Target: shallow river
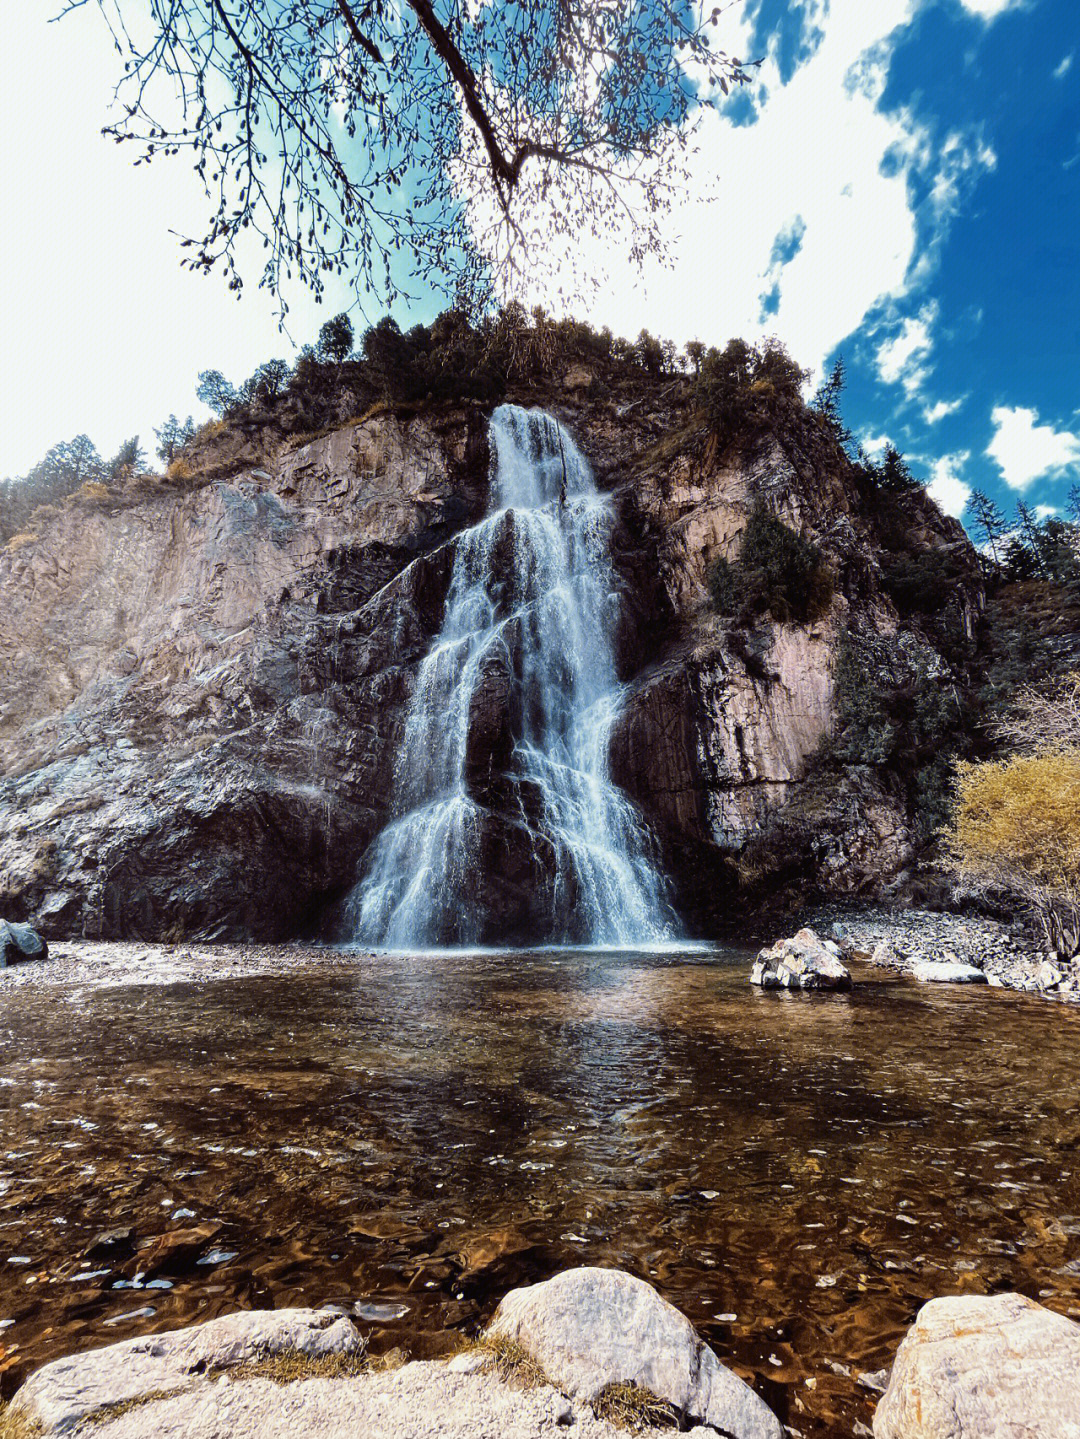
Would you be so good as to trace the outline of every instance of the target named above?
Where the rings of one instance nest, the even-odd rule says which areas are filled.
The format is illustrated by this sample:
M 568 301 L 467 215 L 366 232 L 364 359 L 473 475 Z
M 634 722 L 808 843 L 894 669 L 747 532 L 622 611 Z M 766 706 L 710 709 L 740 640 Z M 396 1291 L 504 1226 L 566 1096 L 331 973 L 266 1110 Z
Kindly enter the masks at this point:
M 1030 996 L 919 985 L 869 971 L 850 995 L 789 995 L 751 991 L 745 954 L 628 955 L 572 952 L 344 958 L 289 950 L 256 965 L 238 949 L 140 974 L 138 954 L 115 966 L 107 984 L 88 982 L 89 960 L 0 981 L 0 1368 L 6 1393 L 28 1369 L 56 1355 L 247 1306 L 340 1304 L 354 1312 L 376 1346 L 432 1355 L 447 1349 L 447 1329 L 474 1331 L 506 1289 L 580 1262 L 622 1266 L 652 1281 L 802 1435 L 848 1434 L 871 1417 L 874 1398 L 857 1377 L 887 1364 L 920 1303 L 933 1294 L 1016 1289 L 1080 1318 L 1080 1013 Z M 148 1242 L 177 1229 L 195 1231 L 174 1244 Z

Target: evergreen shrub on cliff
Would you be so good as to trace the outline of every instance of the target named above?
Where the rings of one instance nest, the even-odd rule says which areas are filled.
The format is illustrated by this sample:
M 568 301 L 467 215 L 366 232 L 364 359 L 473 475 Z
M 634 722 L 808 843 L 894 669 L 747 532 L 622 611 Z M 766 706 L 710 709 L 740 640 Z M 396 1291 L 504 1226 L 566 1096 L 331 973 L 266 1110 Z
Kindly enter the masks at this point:
M 909 630 L 896 635 L 847 633 L 840 644 L 834 678 L 838 719 L 829 757 L 840 764 L 864 765 L 886 771 L 905 792 L 912 811 L 928 834 L 946 819 L 949 809 L 953 757 L 969 754 L 977 720 L 976 703 L 971 694 L 960 687 L 939 654 Z
M 750 616 L 767 613 L 778 623 L 810 623 L 828 611 L 834 595 L 834 576 L 823 554 L 814 544 L 785 525 L 760 504 L 753 511 L 742 536 L 739 553 L 734 564 L 719 556 L 714 562 L 710 574 L 710 587 L 715 607 L 720 614 Z
M 732 339 L 722 351 L 711 348 L 702 355 L 695 380 L 694 395 L 704 414 L 708 426 L 722 446 L 752 438 L 766 429 L 777 426 L 784 416 L 804 411 L 802 388 L 808 374 L 796 364 L 779 341 L 771 338 L 758 348 L 740 339 Z

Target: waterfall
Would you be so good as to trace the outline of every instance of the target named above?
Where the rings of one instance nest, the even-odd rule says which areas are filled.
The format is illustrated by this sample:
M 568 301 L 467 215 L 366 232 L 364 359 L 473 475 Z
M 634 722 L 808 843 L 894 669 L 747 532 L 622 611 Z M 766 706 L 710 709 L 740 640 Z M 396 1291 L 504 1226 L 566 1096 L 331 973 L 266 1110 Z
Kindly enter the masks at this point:
M 618 606 L 609 554 L 611 512 L 570 434 L 551 415 L 504 404 L 490 419 L 491 509 L 485 520 L 456 537 L 443 625 L 419 669 L 395 770 L 394 819 L 375 839 L 363 859 L 361 878 L 345 905 L 345 928 L 354 942 L 393 949 L 474 943 L 501 935 L 487 895 L 522 851 L 525 879 L 517 885 L 532 907 L 529 938 L 550 943 L 574 942 L 621 947 L 655 943 L 672 937 L 676 928 L 647 828 L 635 807 L 609 780 L 609 736 L 621 701 L 612 645 Z M 497 775 L 476 729 L 485 712 L 498 754 Z

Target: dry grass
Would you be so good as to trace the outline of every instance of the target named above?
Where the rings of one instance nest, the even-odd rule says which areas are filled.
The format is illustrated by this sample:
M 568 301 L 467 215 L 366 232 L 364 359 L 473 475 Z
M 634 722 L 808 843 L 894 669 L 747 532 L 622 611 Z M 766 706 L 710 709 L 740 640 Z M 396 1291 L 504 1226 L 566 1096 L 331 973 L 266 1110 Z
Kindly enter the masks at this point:
M 88 1414 L 88 1422 L 97 1425 L 103 1424 L 130 1412 L 140 1409 L 148 1405 L 185 1392 L 182 1388 L 175 1388 L 170 1390 L 162 1389 L 152 1391 L 127 1399 L 104 1405 Z
M 36 533 L 53 519 L 62 513 L 62 509 L 60 505 L 49 503 L 43 503 L 38 505 L 31 511 L 28 522 L 30 529 Z
M 192 479 L 195 473 L 190 463 L 182 456 L 178 455 L 169 463 L 166 474 L 169 480 L 173 482 L 182 482 Z
M 36 1421 L 28 1418 L 21 1412 L 13 1412 L 8 1404 L 0 1400 L 0 1439 L 36 1439 L 42 1432 Z
M 96 503 L 100 503 L 109 500 L 111 496 L 109 488 L 101 481 L 87 480 L 74 493 L 72 498 Z
M 632 1383 L 620 1383 L 607 1386 L 594 1399 L 592 1406 L 597 1417 L 610 1423 L 614 1426 L 634 1432 L 641 1432 L 650 1428 L 676 1430 L 680 1429 L 680 1417 L 675 1407 L 646 1388 Z
M 515 1341 L 503 1335 L 484 1335 L 475 1342 L 474 1351 L 484 1355 L 487 1361 L 484 1371 L 493 1373 L 505 1383 L 517 1388 L 533 1388 L 550 1382 L 542 1368 L 530 1354 Z
M 278 1384 L 287 1384 L 305 1379 L 326 1378 L 353 1378 L 372 1372 L 373 1365 L 370 1357 L 363 1349 L 351 1354 L 337 1352 L 320 1356 L 311 1356 L 299 1351 L 284 1351 L 221 1370 L 236 1380 L 260 1378 L 268 1379 Z
M 11 536 L 7 542 L 5 548 L 9 552 L 14 552 L 30 544 L 37 542 L 39 536 L 33 532 L 20 532 Z
M 632 461 L 632 469 L 637 472 L 643 472 L 655 466 L 668 463 L 688 450 L 703 432 L 704 427 L 700 417 L 695 416 L 691 422 L 669 432 L 649 446 Z

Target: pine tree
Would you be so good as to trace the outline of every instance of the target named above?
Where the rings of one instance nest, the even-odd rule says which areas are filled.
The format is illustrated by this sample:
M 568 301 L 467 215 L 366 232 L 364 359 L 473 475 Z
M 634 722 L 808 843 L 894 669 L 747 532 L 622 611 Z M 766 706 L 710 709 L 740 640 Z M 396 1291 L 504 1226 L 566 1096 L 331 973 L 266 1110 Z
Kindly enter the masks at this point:
M 901 452 L 890 443 L 886 448 L 882 461 L 874 470 L 876 482 L 879 488 L 896 493 L 906 493 L 915 490 L 919 483 L 912 474 Z
M 170 414 L 162 426 L 154 431 L 159 443 L 156 452 L 160 460 L 166 465 L 170 464 L 177 454 L 191 439 L 195 432 L 194 421 L 190 415 L 184 422 L 179 422 L 175 414 Z
M 839 445 L 845 447 L 853 441 L 851 432 L 844 423 L 840 408 L 840 398 L 846 386 L 846 369 L 843 357 L 839 355 L 829 376 L 819 387 L 811 403 L 811 408 L 821 415 L 827 426 Z
M 139 444 L 139 437 L 135 436 L 122 443 L 117 453 L 104 467 L 110 479 L 127 478 L 139 471 L 144 463 L 146 457 Z
M 981 490 L 976 489 L 972 492 L 966 507 L 971 519 L 972 526 L 977 536 L 996 564 L 1001 563 L 1001 543 L 1007 528 L 1005 519 L 995 502 Z
M 340 363 L 346 359 L 352 350 L 354 341 L 353 326 L 348 314 L 343 312 L 324 323 L 319 332 L 316 350 L 319 359 Z
M 1036 516 L 1029 506 L 1021 499 L 1017 503 L 1018 536 L 1021 542 L 1032 558 L 1034 574 L 1042 575 L 1045 571 L 1042 537 Z
M 218 370 L 210 370 L 199 373 L 196 394 L 198 399 L 220 417 L 224 417 L 228 410 L 237 404 L 239 397 L 234 386 Z

